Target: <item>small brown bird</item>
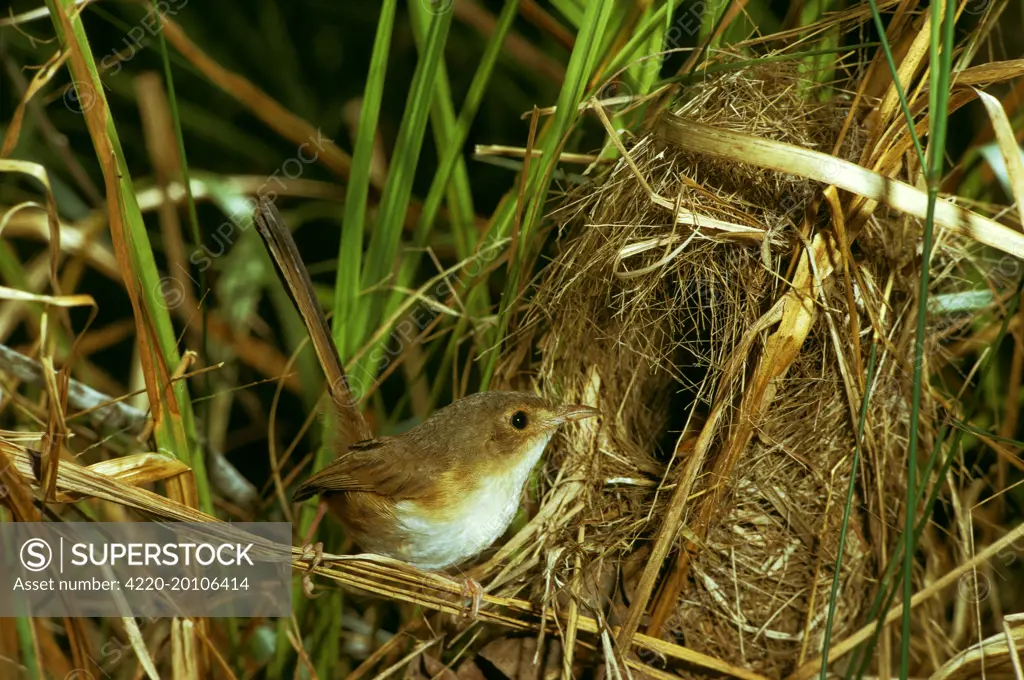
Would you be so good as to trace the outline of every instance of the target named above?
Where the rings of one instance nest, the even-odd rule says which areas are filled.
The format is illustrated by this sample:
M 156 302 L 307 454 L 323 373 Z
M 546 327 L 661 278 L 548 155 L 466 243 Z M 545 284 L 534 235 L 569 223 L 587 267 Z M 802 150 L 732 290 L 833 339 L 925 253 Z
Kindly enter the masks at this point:
M 486 392 L 467 396 L 434 413 L 420 425 L 398 436 L 375 438 L 352 399 L 337 350 L 292 237 L 271 202 L 264 200 L 256 211 L 255 222 L 301 314 L 327 380 L 338 430 L 334 443 L 339 457 L 307 479 L 295 493 L 296 502 L 321 495 L 321 505 L 313 528 L 328 507 L 362 549 L 409 562 L 418 568 L 436 570 L 459 564 L 479 554 L 504 533 L 519 508 L 521 495 L 530 473 L 560 424 L 598 415 L 597 409 L 579 405 L 557 406 L 537 396 L 520 392 Z M 474 613 L 480 602 L 479 585 L 469 580 L 465 583 L 474 597 Z M 318 543 L 313 549 L 315 566 L 322 548 Z
M 359 546 L 369 551 L 398 559 L 424 569 L 441 569 L 462 563 L 480 553 L 504 533 L 518 510 L 522 491 L 534 466 L 560 424 L 597 415 L 596 409 L 585 406 L 554 407 L 540 397 L 527 393 L 495 391 L 467 396 L 436 412 L 418 426 L 402 434 L 356 443 L 349 451 L 306 480 L 295 493 L 296 502 L 319 494 Z

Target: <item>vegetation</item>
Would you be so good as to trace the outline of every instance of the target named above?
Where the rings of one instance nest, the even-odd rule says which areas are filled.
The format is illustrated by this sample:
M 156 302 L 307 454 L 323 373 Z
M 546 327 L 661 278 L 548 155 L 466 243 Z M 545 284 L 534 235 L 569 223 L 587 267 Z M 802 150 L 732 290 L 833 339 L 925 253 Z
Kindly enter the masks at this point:
M 534 0 L 116 2 L 16 2 L 0 25 L 0 433 L 2 521 L 291 521 L 295 603 L 291 619 L 0 619 L 0 675 L 35 678 L 181 678 L 500 677 L 644 675 L 651 677 L 975 677 L 984 672 L 1023 679 L 1018 650 L 1024 643 L 1021 404 L 1024 340 L 1021 311 L 1024 100 L 1021 7 L 1004 1 L 823 3 Z M 601 426 L 576 425 L 555 441 L 503 546 L 468 571 L 489 589 L 478 621 L 465 621 L 460 581 L 390 563 L 329 560 L 314 570 L 315 598 L 301 589 L 316 502 L 292 504 L 291 491 L 333 457 L 321 368 L 251 220 L 257 198 L 273 200 L 294 233 L 362 411 L 377 435 L 397 434 L 457 397 L 485 389 L 523 388 L 601 408 Z M 354 548 L 329 520 L 316 531 L 332 554 Z

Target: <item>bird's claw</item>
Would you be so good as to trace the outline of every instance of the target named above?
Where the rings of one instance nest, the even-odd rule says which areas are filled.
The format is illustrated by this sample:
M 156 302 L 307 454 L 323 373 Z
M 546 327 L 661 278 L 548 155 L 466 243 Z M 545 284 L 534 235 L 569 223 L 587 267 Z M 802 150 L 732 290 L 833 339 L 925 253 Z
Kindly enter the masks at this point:
M 471 602 L 468 613 L 465 606 L 460 610 L 460 617 L 465 617 L 475 621 L 478 617 L 484 592 L 482 585 L 474 579 L 467 577 L 462 582 L 461 596 L 471 598 Z
M 314 590 L 315 586 L 309 573 L 303 575 L 301 580 L 303 592 L 307 599 L 316 599 L 320 597 L 320 594 L 314 594 Z
M 312 571 L 323 562 L 323 542 L 316 542 L 318 543 L 304 545 L 300 557 L 300 561 L 311 560 L 307 570 Z
M 319 596 L 314 594 L 314 585 L 311 576 L 314 569 L 322 563 L 323 559 L 323 542 L 318 542 L 314 544 L 307 544 L 303 546 L 300 560 L 309 560 L 309 565 L 307 569 L 307 573 L 302 576 L 302 589 L 307 598 L 314 599 Z

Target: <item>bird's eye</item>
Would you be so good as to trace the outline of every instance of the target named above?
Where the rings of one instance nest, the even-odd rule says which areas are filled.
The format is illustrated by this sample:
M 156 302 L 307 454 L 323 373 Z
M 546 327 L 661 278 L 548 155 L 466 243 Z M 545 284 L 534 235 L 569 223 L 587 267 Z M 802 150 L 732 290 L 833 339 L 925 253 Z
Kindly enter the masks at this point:
M 527 414 L 523 411 L 520 410 L 515 412 L 511 417 L 510 422 L 513 427 L 519 430 L 522 430 L 526 428 L 528 421 Z

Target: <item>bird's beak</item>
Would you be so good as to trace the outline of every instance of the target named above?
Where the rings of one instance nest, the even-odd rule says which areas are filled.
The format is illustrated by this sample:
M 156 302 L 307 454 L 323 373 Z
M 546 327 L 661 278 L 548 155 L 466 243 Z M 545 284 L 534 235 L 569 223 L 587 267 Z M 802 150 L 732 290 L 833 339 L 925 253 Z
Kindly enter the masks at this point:
M 566 405 L 555 410 L 552 420 L 554 424 L 561 424 L 568 421 L 576 421 L 598 416 L 601 413 L 595 408 L 583 405 Z

